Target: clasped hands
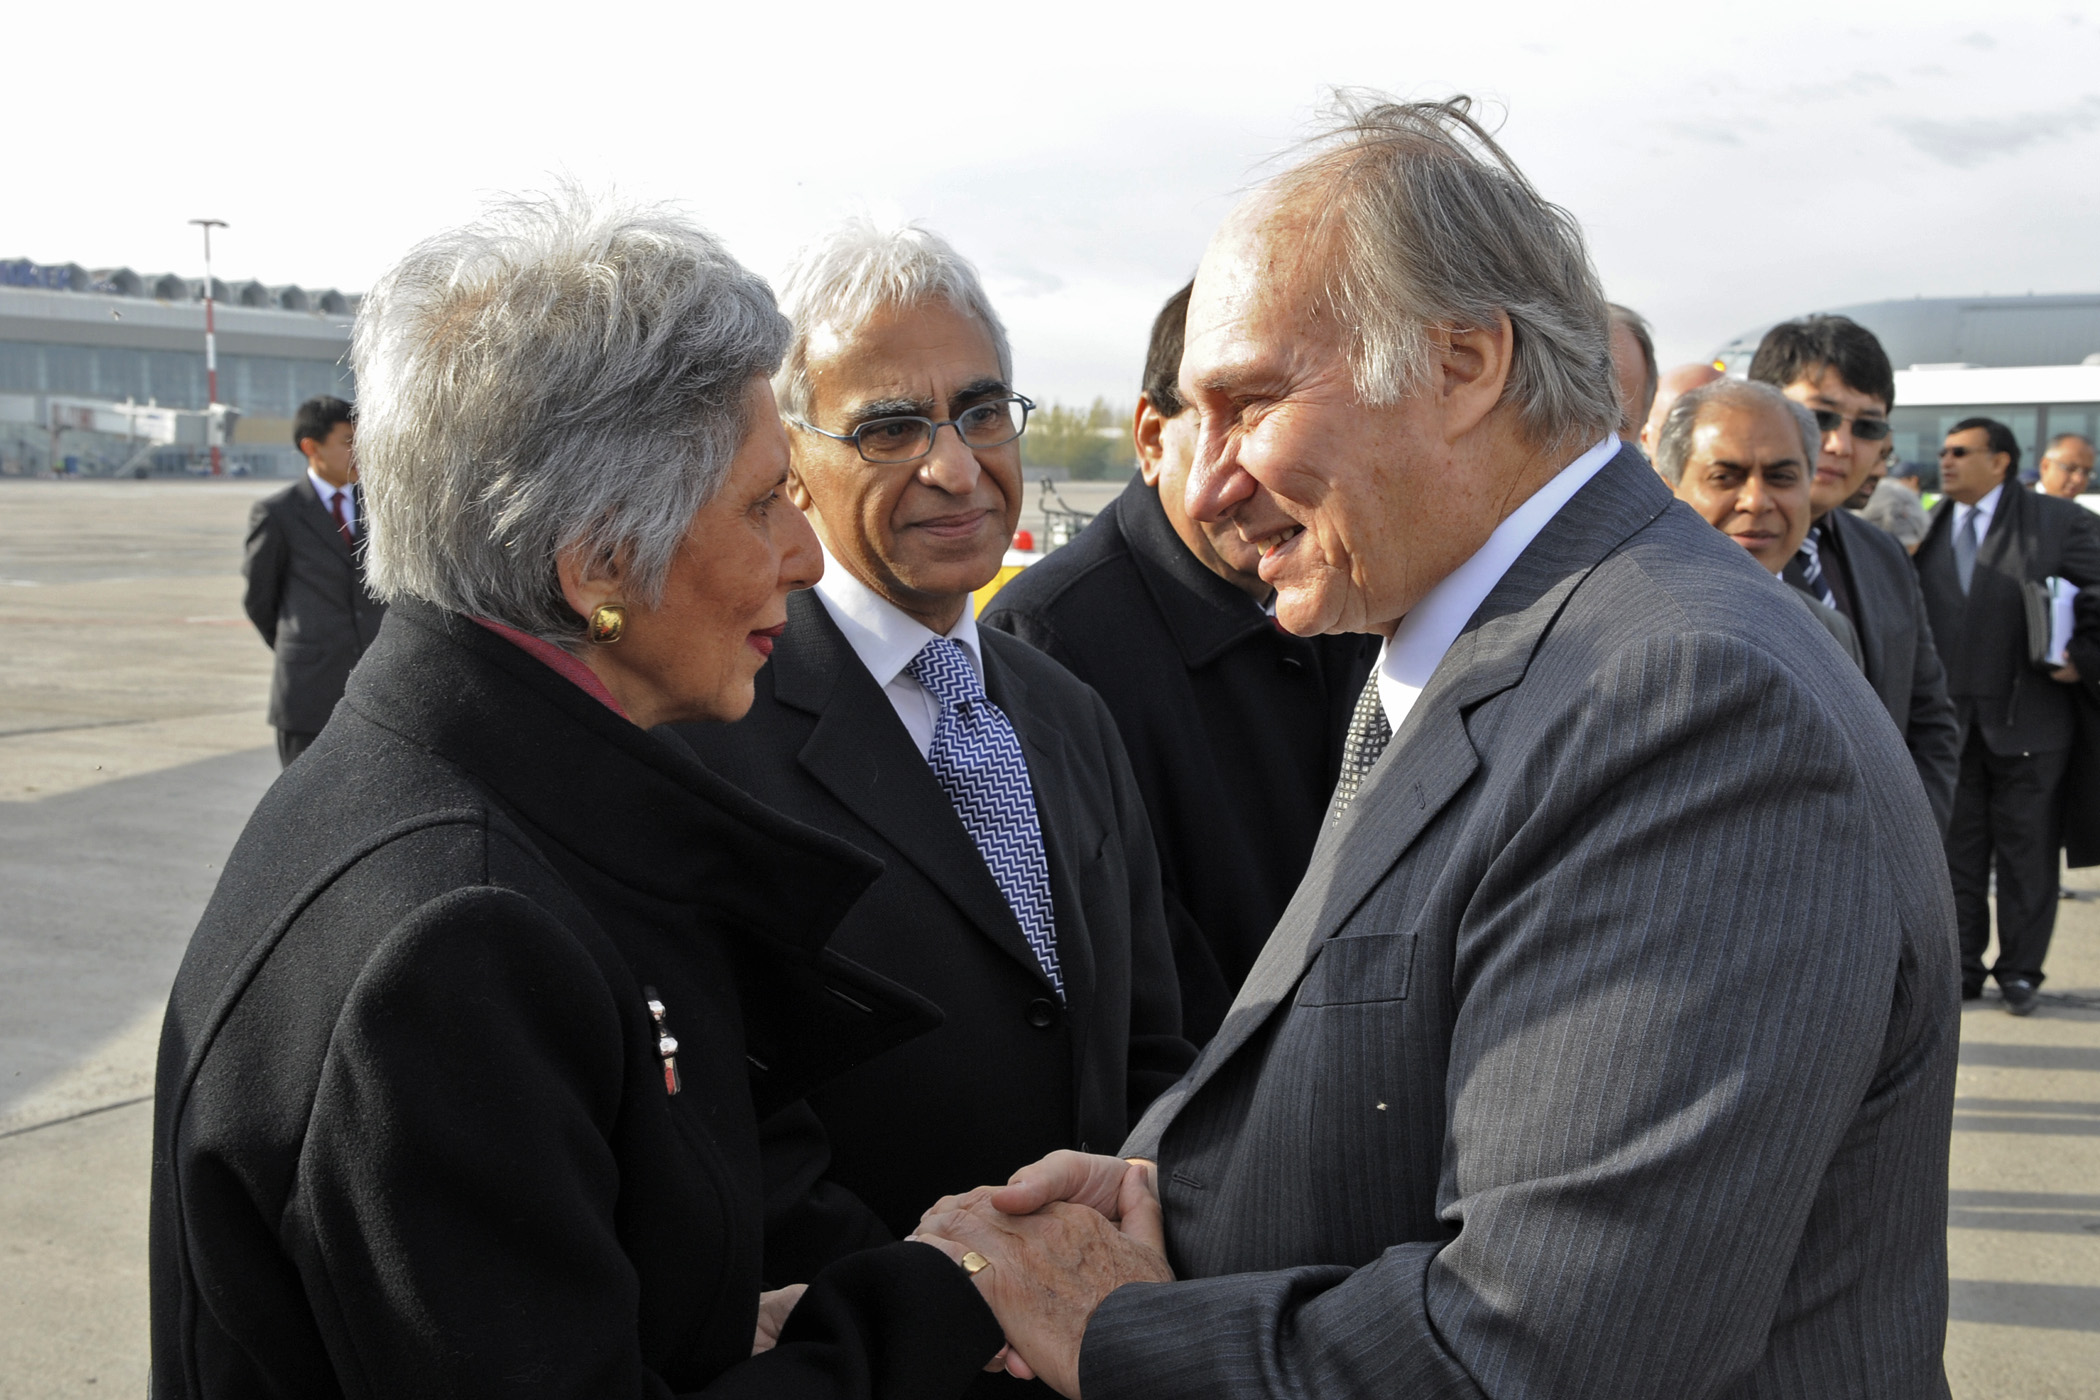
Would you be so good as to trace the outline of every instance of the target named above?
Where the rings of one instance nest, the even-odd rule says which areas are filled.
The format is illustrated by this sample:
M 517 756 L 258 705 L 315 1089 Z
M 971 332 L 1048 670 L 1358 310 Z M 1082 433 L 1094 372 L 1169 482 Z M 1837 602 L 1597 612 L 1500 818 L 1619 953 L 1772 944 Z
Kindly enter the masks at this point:
M 1173 1281 L 1164 1250 L 1163 1222 L 1154 1163 L 1061 1150 L 1020 1171 L 1003 1187 L 983 1187 L 938 1201 L 923 1217 L 914 1238 L 941 1249 L 960 1264 L 969 1252 L 986 1261 L 972 1276 L 1005 1333 L 1007 1346 L 987 1369 L 1003 1369 L 1024 1379 L 1037 1376 L 1070 1400 L 1079 1400 L 1078 1360 L 1087 1324 L 1099 1302 L 1126 1283 Z

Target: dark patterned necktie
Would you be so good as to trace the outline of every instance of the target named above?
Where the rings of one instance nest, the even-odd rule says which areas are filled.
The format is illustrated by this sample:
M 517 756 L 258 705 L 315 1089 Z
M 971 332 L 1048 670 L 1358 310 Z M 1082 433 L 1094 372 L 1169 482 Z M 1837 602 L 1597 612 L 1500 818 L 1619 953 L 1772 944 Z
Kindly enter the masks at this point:
M 987 697 L 977 673 L 958 643 L 944 637 L 927 642 L 905 670 L 939 702 L 940 711 L 927 759 L 1015 916 L 1044 973 L 1062 1000 L 1062 980 L 1054 933 L 1053 907 L 1045 852 L 1023 749 L 1009 718 Z
M 355 539 L 345 511 L 345 498 L 348 491 L 338 490 L 331 496 L 331 507 L 335 522 L 340 533 L 347 544 L 355 548 Z
M 1814 596 L 1828 607 L 1836 608 L 1836 598 L 1820 566 L 1820 544 L 1816 531 L 1812 529 L 1804 538 L 1797 557 L 1801 561 L 1803 582 Z
M 1341 768 L 1334 801 L 1333 816 L 1337 822 L 1352 802 L 1389 742 L 1392 732 L 1379 692 L 1378 673 L 1375 668 L 1366 681 L 1352 714 L 1345 736 Z

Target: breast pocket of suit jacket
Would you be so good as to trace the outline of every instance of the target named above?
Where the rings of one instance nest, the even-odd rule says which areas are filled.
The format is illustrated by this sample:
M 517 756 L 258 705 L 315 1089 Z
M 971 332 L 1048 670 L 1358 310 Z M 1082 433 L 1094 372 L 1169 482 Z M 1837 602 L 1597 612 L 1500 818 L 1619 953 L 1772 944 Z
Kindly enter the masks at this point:
M 1417 935 L 1409 931 L 1338 936 L 1326 940 L 1302 982 L 1295 1004 L 1302 1009 L 1373 1004 L 1404 1000 L 1408 994 Z

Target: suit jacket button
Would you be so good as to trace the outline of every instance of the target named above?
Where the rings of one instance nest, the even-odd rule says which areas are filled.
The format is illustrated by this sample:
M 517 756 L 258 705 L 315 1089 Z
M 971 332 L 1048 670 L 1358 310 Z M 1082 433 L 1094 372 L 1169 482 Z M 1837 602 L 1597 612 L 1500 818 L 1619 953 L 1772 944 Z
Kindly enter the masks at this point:
M 1025 1010 L 1026 1021 L 1032 1026 L 1041 1029 L 1053 1028 L 1058 1020 L 1058 1006 L 1048 998 L 1037 997 L 1028 1003 Z

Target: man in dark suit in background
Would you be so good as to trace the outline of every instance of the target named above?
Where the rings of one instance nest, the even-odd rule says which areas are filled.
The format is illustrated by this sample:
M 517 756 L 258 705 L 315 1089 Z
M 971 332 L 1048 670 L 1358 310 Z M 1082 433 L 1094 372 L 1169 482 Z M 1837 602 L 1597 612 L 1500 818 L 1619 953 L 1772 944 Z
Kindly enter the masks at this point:
M 1159 854 L 1180 985 L 1185 1035 L 1200 1046 L 1215 1030 L 1304 873 L 1338 775 L 1348 718 L 1376 652 L 1376 640 L 1353 633 L 1300 639 L 1278 628 L 1266 607 L 1274 590 L 1257 575 L 1258 553 L 1231 525 L 1191 520 L 1183 495 L 1194 447 L 1196 414 L 1186 412 L 1177 388 L 1189 291 L 1186 286 L 1165 305 L 1154 324 L 1134 428 L 1140 474 L 1077 539 L 1020 575 L 997 594 L 981 622 L 1032 642 L 1094 688 L 1108 705 L 1132 761 Z
M 1241 204 L 1205 253 L 1191 302 L 1180 386 L 1202 421 L 1189 512 L 1261 541 L 1281 620 L 1295 631 L 1375 630 L 1387 638 L 1361 718 L 1364 767 L 1346 770 L 1307 876 L 1214 1040 L 1125 1143 L 1121 1157 L 1064 1155 L 929 1212 L 920 1236 L 989 1261 L 976 1275 L 1019 1360 L 1066 1395 L 1095 1400 L 1384 1400 L 1388 1397 L 1654 1400 L 1747 1395 L 1864 1400 L 1944 1396 L 1947 1147 L 1958 1035 L 1953 919 L 1934 824 L 1902 743 L 1858 671 L 1756 562 L 1677 502 L 1637 450 L 1619 443 L 1604 301 L 1572 220 L 1538 196 L 1458 102 L 1374 106 L 1357 97 L 1304 163 Z
M 377 634 L 385 609 L 364 587 L 361 513 L 356 488 L 353 405 L 339 398 L 323 395 L 302 403 L 294 419 L 294 441 L 307 458 L 306 475 L 286 489 L 257 502 L 251 512 L 244 564 L 244 610 L 275 655 L 268 720 L 277 731 L 280 761 L 288 767 L 321 731 L 342 694 L 350 672 Z
M 1951 813 L 1961 741 L 1930 622 L 1907 553 L 1895 538 L 1842 508 L 1868 478 L 1884 451 L 1895 389 L 1892 367 L 1874 334 L 1844 316 L 1820 315 L 1780 324 L 1767 333 L 1754 356 L 1748 378 L 1770 384 L 1812 412 L 1824 436 L 1811 490 L 1812 528 L 1785 576 L 1850 621 L 1865 659 L 1865 673 L 1904 739 L 1942 831 Z
M 1935 634 L 1939 637 L 1964 742 L 1947 852 L 1959 924 L 1964 998 L 1980 997 L 1986 974 L 1983 959 L 1991 933 L 1990 883 L 1995 870 L 1999 956 L 1987 974 L 1998 981 L 2008 1012 L 2023 1016 L 2033 1011 L 2057 912 L 2062 784 L 2077 732 L 2076 669 L 2067 662 L 2045 672 L 2030 659 L 2027 588 L 2055 576 L 2085 590 L 2100 586 L 2100 521 L 2078 504 L 2026 489 L 2018 479 L 2019 443 L 2006 425 L 1984 417 L 1958 422 L 1941 449 L 1942 496 L 1914 561 Z M 2081 651 L 2094 643 L 2100 617 L 2079 609 Z
M 1013 392 L 1007 340 L 972 268 L 942 240 L 916 227 L 888 233 L 856 220 L 803 253 L 782 298 L 796 328 L 778 384 L 793 455 L 788 494 L 815 526 L 828 558 L 818 587 L 790 596 L 788 621 L 744 721 L 679 729 L 705 764 L 765 803 L 881 858 L 886 870 L 833 936 L 831 948 L 933 1000 L 947 1017 L 941 1029 L 842 1076 L 809 1102 L 814 1113 L 771 1124 L 768 1279 L 775 1286 L 805 1279 L 835 1253 L 906 1233 L 940 1194 L 1006 1175 L 1051 1149 L 1086 1144 L 1108 1151 L 1194 1056 L 1184 1039 L 1158 872 L 1142 801 L 1109 712 L 1093 692 L 1025 642 L 975 626 L 970 599 L 999 569 L 1021 504 L 1019 440 L 1029 404 Z

